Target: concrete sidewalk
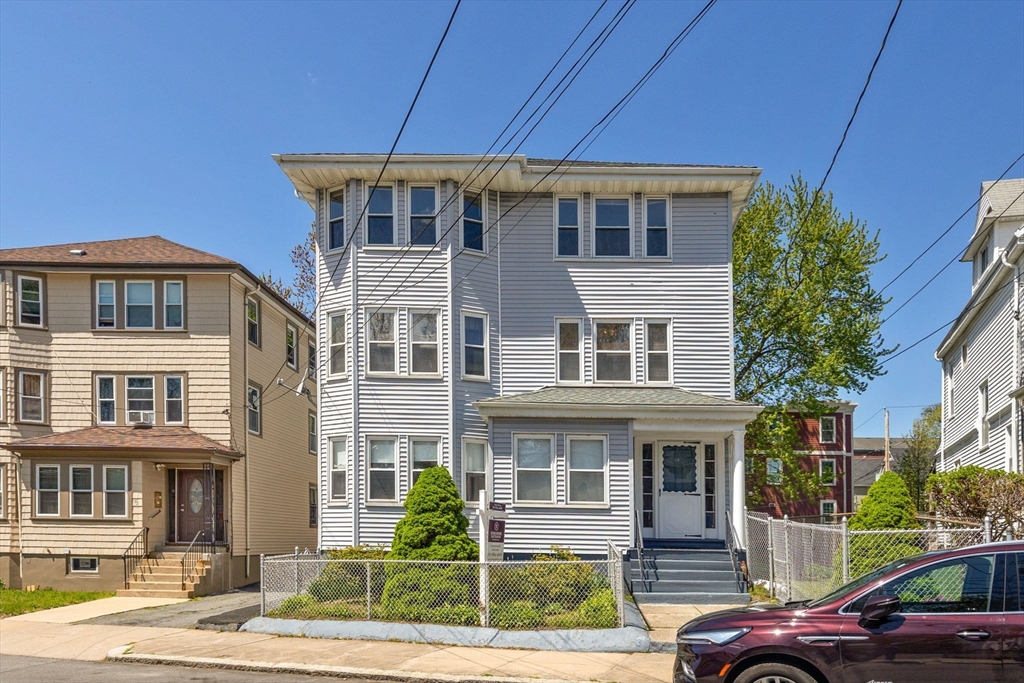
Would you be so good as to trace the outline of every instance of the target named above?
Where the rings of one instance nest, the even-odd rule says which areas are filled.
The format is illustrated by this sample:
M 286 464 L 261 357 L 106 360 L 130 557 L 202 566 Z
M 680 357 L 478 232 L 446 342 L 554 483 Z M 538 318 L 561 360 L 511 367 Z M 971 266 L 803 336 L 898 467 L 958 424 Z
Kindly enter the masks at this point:
M 673 655 L 652 653 L 574 653 L 447 646 L 424 644 L 295 638 L 247 633 L 201 631 L 186 629 L 57 623 L 10 619 L 0 620 L 0 654 L 101 661 L 110 653 L 113 660 L 289 672 L 404 681 L 459 681 L 484 683 L 513 679 L 572 681 L 606 681 L 610 683 L 669 683 L 671 677 Z
M 167 598 L 119 597 L 111 597 L 29 613 L 6 618 L 13 621 L 30 621 L 52 623 L 72 623 L 90 619 L 108 617 L 115 614 L 188 602 L 187 599 Z
M 640 609 L 650 627 L 649 635 L 652 643 L 660 642 L 674 645 L 677 631 L 682 625 L 699 616 L 713 612 L 736 608 L 738 605 L 704 605 L 660 604 L 640 604 Z

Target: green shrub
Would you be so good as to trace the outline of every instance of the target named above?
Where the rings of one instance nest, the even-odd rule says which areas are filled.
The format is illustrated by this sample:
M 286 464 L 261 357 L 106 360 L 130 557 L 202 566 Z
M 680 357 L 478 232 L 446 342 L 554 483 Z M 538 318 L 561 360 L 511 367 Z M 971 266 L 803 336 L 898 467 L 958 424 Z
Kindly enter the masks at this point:
M 479 558 L 478 544 L 469 537 L 467 530 L 470 522 L 463 513 L 465 506 L 447 469 L 443 467 L 433 467 L 423 470 L 403 503 L 407 513 L 396 525 L 391 551 L 387 559 L 472 561 Z
M 615 628 L 618 624 L 618 612 L 612 589 L 605 589 L 597 590 L 583 601 L 577 609 L 567 612 L 550 616 L 545 619 L 545 625 L 550 628 L 563 629 L 596 628 Z
M 850 572 L 848 577 L 852 580 L 886 565 L 901 559 L 919 554 L 923 552 L 922 548 L 915 544 L 917 534 L 893 534 L 852 535 L 849 544 Z M 841 563 L 837 563 L 838 569 L 841 573 Z
M 849 529 L 854 530 L 906 529 L 915 529 L 921 527 L 915 517 L 916 511 L 910 494 L 903 479 L 894 472 L 886 472 L 871 486 L 857 513 L 849 521 Z
M 312 597 L 321 602 L 348 599 L 359 599 L 365 602 L 367 582 L 367 565 L 353 562 L 332 562 L 326 564 L 319 577 L 309 584 L 308 592 Z M 386 556 L 387 550 L 379 546 L 360 545 L 341 549 L 327 551 L 326 556 L 332 560 L 379 560 Z M 371 571 L 371 590 L 373 595 L 380 595 L 383 588 L 384 575 L 379 571 Z
M 387 577 L 381 600 L 381 612 L 387 620 L 458 624 L 479 623 L 479 604 L 478 569 L 472 564 L 436 564 L 394 563 L 387 566 Z
M 506 603 L 493 604 L 490 611 L 490 625 L 495 628 L 506 630 L 516 630 L 533 629 L 543 623 L 543 618 L 535 603 L 523 600 Z
M 592 564 L 583 562 L 567 548 L 553 546 L 550 554 L 538 554 L 531 559 L 538 564 L 530 564 L 525 566 L 526 579 L 532 588 L 531 599 L 544 606 L 555 603 L 568 610 L 572 610 L 581 605 L 593 591 L 608 587 L 606 582 L 594 569 Z M 563 562 L 568 564 L 545 566 L 545 562 Z

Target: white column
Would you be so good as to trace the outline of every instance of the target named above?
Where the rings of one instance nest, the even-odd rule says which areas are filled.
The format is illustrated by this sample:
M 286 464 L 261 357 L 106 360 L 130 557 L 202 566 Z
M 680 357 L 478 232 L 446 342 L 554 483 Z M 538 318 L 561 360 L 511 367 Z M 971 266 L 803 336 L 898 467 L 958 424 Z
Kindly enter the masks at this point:
M 732 430 L 732 485 L 731 490 L 732 496 L 730 514 L 737 543 L 742 547 L 746 548 L 745 519 L 744 511 L 745 501 L 745 495 L 744 430 Z

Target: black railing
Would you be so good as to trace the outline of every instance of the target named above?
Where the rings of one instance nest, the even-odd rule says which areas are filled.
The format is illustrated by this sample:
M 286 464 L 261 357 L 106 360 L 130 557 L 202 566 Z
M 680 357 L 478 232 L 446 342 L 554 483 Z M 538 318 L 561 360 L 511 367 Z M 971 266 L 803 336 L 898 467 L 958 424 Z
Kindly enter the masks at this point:
M 189 545 L 182 558 L 182 570 L 181 579 L 182 591 L 188 591 L 187 585 L 188 581 L 196 571 L 204 556 L 212 552 L 213 546 L 212 541 L 206 539 L 207 534 L 205 530 L 200 530 Z
M 729 554 L 738 588 L 741 593 L 747 593 L 747 583 L 744 575 L 739 565 L 739 549 L 736 541 L 735 530 L 732 523 L 729 511 L 725 511 L 726 525 L 726 544 Z
M 130 588 L 130 580 L 136 569 L 148 553 L 148 527 L 144 527 L 130 544 L 122 556 L 124 567 L 124 579 L 125 589 Z

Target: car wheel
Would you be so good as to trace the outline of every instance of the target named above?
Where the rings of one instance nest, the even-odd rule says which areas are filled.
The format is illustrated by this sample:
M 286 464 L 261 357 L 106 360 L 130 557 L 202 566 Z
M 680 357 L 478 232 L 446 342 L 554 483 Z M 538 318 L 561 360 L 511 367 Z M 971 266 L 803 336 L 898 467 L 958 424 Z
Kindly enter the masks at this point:
M 756 665 L 740 673 L 733 683 L 817 683 L 814 677 L 801 669 L 788 664 L 768 662 Z

